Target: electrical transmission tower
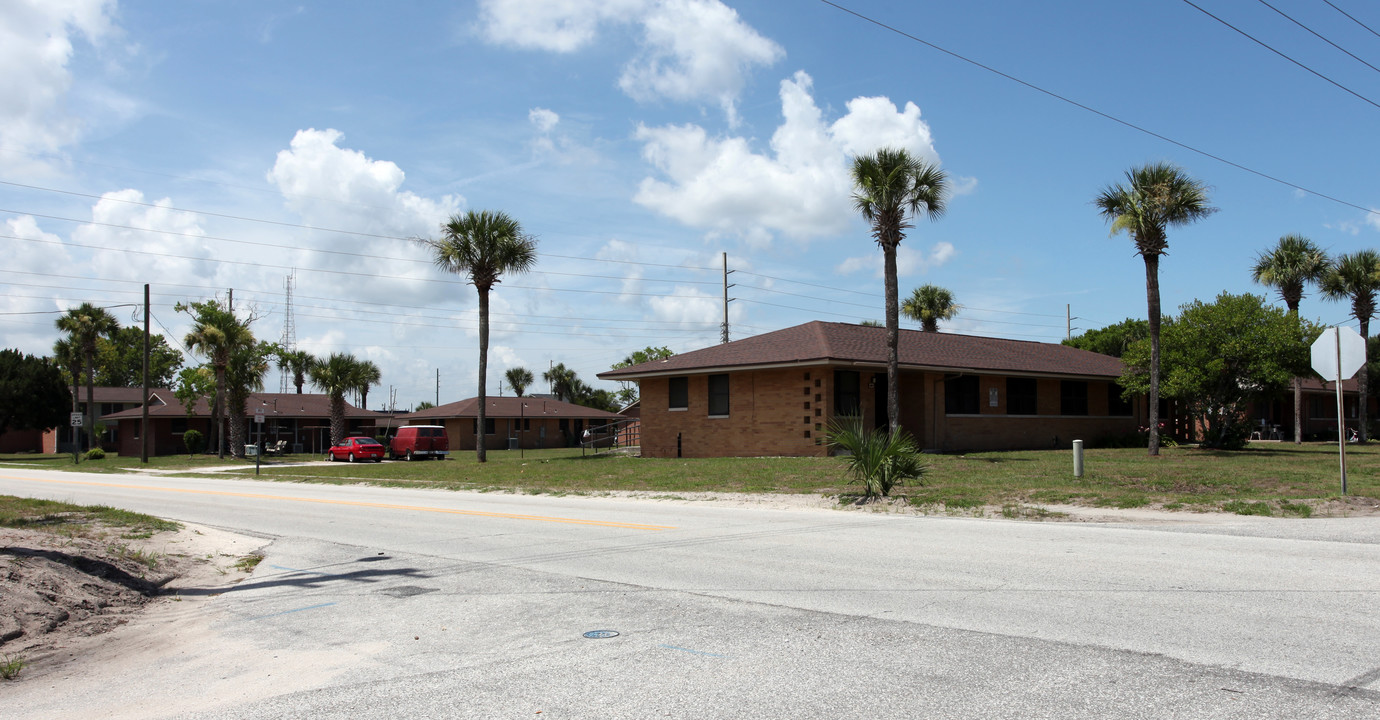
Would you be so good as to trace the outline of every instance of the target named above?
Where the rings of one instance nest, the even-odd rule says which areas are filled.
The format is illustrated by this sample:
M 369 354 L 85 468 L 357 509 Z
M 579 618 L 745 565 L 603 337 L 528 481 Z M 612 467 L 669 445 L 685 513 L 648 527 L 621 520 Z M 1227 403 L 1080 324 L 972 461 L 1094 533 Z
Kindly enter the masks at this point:
M 283 332 L 279 343 L 285 354 L 296 351 L 295 336 L 295 326 L 293 304 L 293 287 L 295 279 L 295 268 L 285 279 L 285 318 Z M 291 368 L 281 368 L 281 377 L 280 392 L 285 394 L 289 392 L 291 387 L 295 391 Z

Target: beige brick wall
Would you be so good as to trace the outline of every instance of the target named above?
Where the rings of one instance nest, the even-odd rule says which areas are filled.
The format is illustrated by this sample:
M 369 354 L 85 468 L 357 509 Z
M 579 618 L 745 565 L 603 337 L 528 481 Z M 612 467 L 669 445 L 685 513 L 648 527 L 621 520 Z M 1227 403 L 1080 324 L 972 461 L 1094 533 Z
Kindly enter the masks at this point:
M 641 380 L 642 454 L 647 457 L 677 457 L 678 448 L 682 457 L 745 456 L 821 456 L 827 454 L 824 438 L 833 410 L 833 367 L 730 372 L 730 410 L 727 417 L 708 416 L 708 375 L 688 375 L 688 407 L 683 410 L 669 410 L 669 383 L 667 377 Z M 1006 376 L 980 376 L 979 415 L 951 416 L 945 415 L 943 374 L 907 372 L 900 377 L 902 427 L 912 433 L 923 448 L 950 450 L 1038 448 L 1069 445 L 1073 439 L 1092 441 L 1105 436 L 1135 432 L 1137 419 L 1107 417 L 1107 382 L 1088 381 L 1088 417 L 1062 417 L 1059 379 L 1037 380 L 1037 416 L 1006 416 Z M 861 413 L 866 427 L 873 428 L 877 405 L 870 379 L 884 386 L 886 374 L 863 368 L 860 374 Z M 996 389 L 997 405 L 989 405 L 991 389 Z

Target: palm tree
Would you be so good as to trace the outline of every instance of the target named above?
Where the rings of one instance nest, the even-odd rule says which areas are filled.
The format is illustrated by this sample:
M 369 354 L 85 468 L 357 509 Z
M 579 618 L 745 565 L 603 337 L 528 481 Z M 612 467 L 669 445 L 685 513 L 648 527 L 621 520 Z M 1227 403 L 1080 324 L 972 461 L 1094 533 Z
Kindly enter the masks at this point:
M 902 303 L 901 312 L 909 318 L 921 323 L 923 332 L 938 332 L 938 321 L 943 320 L 947 321 L 953 319 L 961 308 L 954 300 L 953 294 L 948 289 L 930 284 L 926 284 L 914 290 L 911 297 Z
M 361 361 L 351 354 L 343 353 L 333 353 L 325 359 L 317 358 L 308 370 L 308 374 L 313 385 L 329 397 L 330 432 L 332 446 L 346 436 L 345 403 L 345 394 L 359 388 Z
M 270 368 L 274 345 L 269 343 L 259 343 L 242 346 L 233 352 L 226 369 L 227 401 L 231 441 L 231 453 L 233 457 L 243 457 L 246 438 L 247 402 L 250 394 L 264 390 L 263 380 Z
M 381 381 L 381 370 L 373 361 L 361 360 L 357 380 L 358 384 L 356 388 L 359 394 L 361 408 L 367 409 L 367 395 L 370 388 Z
M 119 323 L 106 309 L 95 306 L 88 302 L 71 309 L 56 320 L 56 328 L 67 334 L 67 341 L 71 350 L 80 354 L 84 361 L 87 392 L 86 397 L 86 414 L 84 422 L 89 449 L 96 447 L 95 428 L 94 378 L 95 372 L 94 367 L 98 338 L 109 337 L 119 330 Z M 76 376 L 74 372 L 74 385 Z
M 550 391 L 559 401 L 572 402 L 576 393 L 576 386 L 580 382 L 575 371 L 566 367 L 563 363 L 557 363 L 547 371 L 543 372 L 542 379 L 549 383 Z
M 514 392 L 517 397 L 522 397 L 534 381 L 534 376 L 530 371 L 523 367 L 514 367 L 508 369 L 505 373 L 505 379 Z
M 1154 457 L 1159 454 L 1160 328 L 1161 315 L 1158 273 L 1159 259 L 1167 251 L 1167 228 L 1186 225 L 1206 217 L 1217 210 L 1208 204 L 1208 188 L 1172 164 L 1156 163 L 1126 171 L 1126 185 L 1117 184 L 1106 188 L 1093 200 L 1103 217 L 1111 222 L 1111 235 L 1124 232 L 1130 236 L 1145 264 L 1149 332 L 1151 344 L 1150 372 L 1148 454 Z
M 278 355 L 277 364 L 279 370 L 291 373 L 296 390 L 296 394 L 302 394 L 308 370 L 314 360 L 313 356 L 306 351 L 296 350 L 289 351 L 285 350 Z
M 1331 261 L 1326 253 L 1305 237 L 1291 234 L 1281 237 L 1273 251 L 1258 256 L 1252 271 L 1252 277 L 1255 282 L 1277 289 L 1291 316 L 1297 323 L 1299 307 L 1306 283 L 1320 283 L 1331 267 Z M 1302 443 L 1301 378 L 1295 377 L 1293 382 L 1294 388 L 1294 440 L 1297 445 Z
M 420 240 L 434 251 L 434 264 L 448 272 L 468 276 L 478 292 L 479 308 L 478 416 L 476 426 L 477 461 L 486 462 L 485 443 L 487 359 L 489 340 L 489 292 L 504 273 L 522 273 L 532 268 L 536 261 L 536 239 L 524 232 L 519 222 L 502 212 L 470 210 L 463 215 L 454 215 L 442 228 L 442 238 Z
M 225 454 L 225 442 L 224 412 L 226 405 L 226 372 L 232 356 L 239 349 L 253 345 L 255 339 L 247 324 L 239 320 L 234 313 L 218 301 L 213 300 L 187 304 L 178 303 L 175 307 L 178 312 L 186 312 L 194 318 L 193 330 L 184 337 L 184 345 L 191 351 L 205 356 L 214 368 L 216 392 L 212 415 L 212 420 L 216 429 L 218 457 L 223 459 Z
M 1376 312 L 1376 296 L 1380 289 L 1380 254 L 1373 250 L 1362 250 L 1338 257 L 1320 284 L 1320 290 L 1326 299 L 1335 300 L 1350 299 L 1352 316 L 1358 321 L 1360 333 L 1363 339 L 1368 337 L 1369 322 Z M 1358 376 L 1358 387 L 1361 406 L 1360 416 L 1359 439 L 1363 442 L 1367 441 L 1368 399 L 1368 374 L 1366 365 L 1362 364 Z
M 899 318 L 896 255 L 899 244 L 904 238 L 904 230 L 913 226 L 908 219 L 923 213 L 932 221 L 943 215 L 948 191 L 947 175 L 937 166 L 913 157 L 904 149 L 883 148 L 871 155 L 859 156 L 854 159 L 851 170 L 855 191 L 853 197 L 854 206 L 872 227 L 872 235 L 883 251 L 884 264 L 887 342 L 888 346 L 887 407 L 890 430 L 899 429 L 899 365 L 898 352 Z

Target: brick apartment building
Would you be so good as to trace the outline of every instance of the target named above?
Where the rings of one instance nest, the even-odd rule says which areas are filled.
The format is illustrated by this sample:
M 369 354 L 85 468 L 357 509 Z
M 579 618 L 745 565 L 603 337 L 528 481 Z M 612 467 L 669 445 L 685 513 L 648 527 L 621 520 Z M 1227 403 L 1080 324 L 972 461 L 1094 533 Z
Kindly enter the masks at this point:
M 814 322 L 600 374 L 601 379 L 640 382 L 642 454 L 647 457 L 806 456 L 827 454 L 825 436 L 830 420 L 841 415 L 860 415 L 868 429 L 886 426 L 886 328 L 839 323 Z M 944 451 L 1068 447 L 1075 438 L 1090 441 L 1135 433 L 1145 418 L 1144 398 L 1124 403 L 1117 381 L 1123 368 L 1119 359 L 1057 344 L 902 330 L 899 338 L 901 424 L 923 448 Z
M 542 397 L 487 397 L 485 449 L 497 450 L 508 448 L 513 441 L 523 449 L 567 447 L 580 440 L 585 430 L 600 427 L 627 418 L 617 414 Z M 451 451 L 471 451 L 476 449 L 476 430 L 479 398 L 475 397 L 400 416 L 398 421 L 407 425 L 441 425 L 445 426 Z

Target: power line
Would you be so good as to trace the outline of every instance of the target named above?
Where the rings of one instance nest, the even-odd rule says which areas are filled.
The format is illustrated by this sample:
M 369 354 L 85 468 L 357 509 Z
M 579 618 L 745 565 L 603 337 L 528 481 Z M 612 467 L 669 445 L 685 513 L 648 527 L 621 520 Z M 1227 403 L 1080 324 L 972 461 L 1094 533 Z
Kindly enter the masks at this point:
M 1378 32 L 1356 18 L 1344 11 L 1328 0 L 1322 0 L 1328 5 L 1338 12 L 1378 37 L 1380 37 L 1380 32 Z
M 1041 87 L 925 40 L 829 0 L 819 1 L 864 21 L 988 72 L 999 76 L 1042 94 L 1131 129 L 1196 154 L 1284 186 L 1370 214 L 1380 215 L 1380 211 L 1305 187 L 1202 150 L 1117 117 Z
M 1258 2 L 1323 41 L 1371 69 L 1380 73 L 1380 69 L 1354 54 L 1295 19 L 1264 0 L 1258 0 Z
M 1291 63 L 1336 87 L 1373 106 L 1380 110 L 1380 104 L 1358 93 L 1302 63 L 1249 34 L 1237 27 L 1197 5 L 1190 0 L 1183 0 L 1183 2 L 1204 14 Z

